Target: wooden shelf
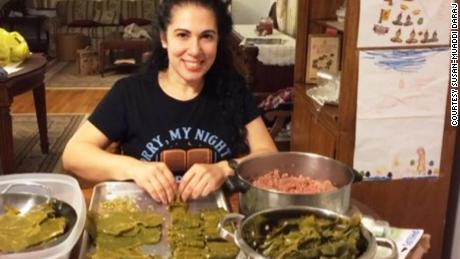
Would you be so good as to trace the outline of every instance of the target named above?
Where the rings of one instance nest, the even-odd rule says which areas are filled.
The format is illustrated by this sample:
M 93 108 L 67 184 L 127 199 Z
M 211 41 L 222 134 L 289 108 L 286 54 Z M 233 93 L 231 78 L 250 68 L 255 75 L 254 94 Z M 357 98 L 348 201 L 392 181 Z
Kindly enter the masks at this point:
M 316 24 L 321 26 L 333 28 L 340 32 L 344 32 L 344 22 L 338 22 L 337 20 L 329 19 L 315 19 L 311 21 Z

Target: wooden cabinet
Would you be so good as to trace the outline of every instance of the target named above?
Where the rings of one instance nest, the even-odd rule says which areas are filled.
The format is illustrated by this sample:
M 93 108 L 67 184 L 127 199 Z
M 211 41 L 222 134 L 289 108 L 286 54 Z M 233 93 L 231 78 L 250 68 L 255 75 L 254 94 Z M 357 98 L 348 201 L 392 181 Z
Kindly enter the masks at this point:
M 338 30 L 341 37 L 341 81 L 339 101 L 339 106 L 325 106 L 318 111 L 313 100 L 306 96 L 305 91 L 314 85 L 305 84 L 305 77 L 308 35 L 312 33 L 323 33 L 328 26 L 327 20 L 336 20 L 335 11 L 345 0 L 298 0 L 298 18 L 296 48 L 296 60 L 294 70 L 294 102 L 291 135 L 291 150 L 318 153 L 334 158 L 352 166 L 354 153 L 356 114 L 359 54 L 357 44 L 360 4 L 360 0 L 346 0 L 347 15 L 343 28 Z M 445 233 L 445 222 L 448 214 L 447 205 L 451 183 L 452 169 L 455 140 L 457 132 L 456 128 L 450 126 L 449 114 L 447 111 L 445 122 L 441 162 L 440 177 L 435 179 L 412 179 L 372 182 L 354 183 L 352 189 L 352 197 L 367 205 L 393 226 L 411 228 L 422 228 L 431 235 L 431 248 L 425 258 L 443 258 L 443 241 Z
M 336 19 L 335 12 L 344 2 L 337 0 L 320 1 L 316 0 L 298 1 L 298 26 L 296 48 L 296 58 L 294 78 L 295 91 L 291 145 L 291 149 L 295 151 L 302 151 L 315 152 L 335 158 L 351 164 L 353 147 L 347 143 L 354 141 L 354 124 L 356 109 L 356 103 L 357 53 L 356 45 L 358 1 L 348 1 L 355 9 L 349 9 L 346 23 L 342 26 L 335 27 L 341 39 L 342 51 L 341 60 L 342 74 L 341 87 L 342 91 L 339 100 L 340 106 L 331 106 L 327 105 L 319 109 L 316 103 L 305 94 L 307 89 L 316 86 L 312 84 L 305 84 L 305 77 L 308 40 L 308 34 L 322 33 L 328 25 L 327 21 Z
M 308 152 L 316 153 L 330 157 L 335 157 L 336 148 L 336 144 L 338 140 L 338 134 L 337 134 L 334 116 L 328 117 L 319 117 L 317 112 L 314 111 L 318 108 L 311 102 L 310 102 L 305 94 L 304 88 L 298 85 L 295 87 L 294 98 L 294 105 L 293 118 L 294 118 L 291 137 L 291 150 L 302 151 L 307 151 L 306 148 L 308 148 Z M 329 112 L 335 112 L 335 109 L 327 108 Z M 332 121 L 322 121 L 327 118 L 332 118 Z

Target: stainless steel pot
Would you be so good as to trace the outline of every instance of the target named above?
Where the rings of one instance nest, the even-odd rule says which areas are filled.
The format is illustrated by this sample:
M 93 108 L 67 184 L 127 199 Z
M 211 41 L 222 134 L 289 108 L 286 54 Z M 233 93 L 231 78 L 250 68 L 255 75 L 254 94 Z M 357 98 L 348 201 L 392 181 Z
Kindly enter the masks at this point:
M 281 220 L 296 218 L 306 215 L 313 215 L 324 218 L 347 218 L 347 217 L 332 211 L 323 209 L 304 206 L 292 206 L 285 208 L 269 209 L 258 212 L 246 217 L 241 214 L 228 214 L 223 218 L 219 224 L 219 229 L 221 237 L 233 242 L 239 247 L 241 251 L 238 258 L 265 259 L 269 259 L 257 251 L 250 234 L 255 226 L 259 229 L 266 229 L 264 224 L 271 224 L 268 222 L 278 222 Z M 371 259 L 376 255 L 377 245 L 385 246 L 391 249 L 391 254 L 386 259 L 395 259 L 398 257 L 397 253 L 396 244 L 391 240 L 383 238 L 375 238 L 374 235 L 361 224 L 361 232 L 367 244 L 359 256 L 358 259 Z M 223 227 L 228 225 L 233 224 L 237 226 L 236 230 L 232 233 Z M 262 217 L 264 219 L 269 219 L 269 221 L 261 221 Z
M 243 214 L 248 215 L 255 212 L 271 208 L 284 207 L 292 205 L 305 205 L 309 206 L 329 209 L 341 213 L 346 213 L 350 207 L 351 184 L 355 181 L 359 181 L 363 178 L 359 173 L 343 163 L 333 159 L 312 153 L 290 152 L 281 152 L 277 153 L 257 156 L 244 161 L 236 168 L 236 176 L 226 182 L 226 187 L 231 191 L 240 191 L 240 210 Z M 252 185 L 252 179 L 265 174 L 277 168 L 282 172 L 292 175 L 301 175 L 308 176 L 316 180 L 330 180 L 338 189 L 332 192 L 313 194 L 295 194 L 260 188 Z
M 36 205 L 51 203 L 57 217 L 66 217 L 66 226 L 64 234 L 51 241 L 40 244 L 29 248 L 20 252 L 30 252 L 39 250 L 54 246 L 64 241 L 71 232 L 75 225 L 77 220 L 77 213 L 73 207 L 65 202 L 61 201 L 50 196 L 51 191 L 48 187 L 42 184 L 30 182 L 31 183 L 16 183 L 8 185 L 0 194 L 0 215 L 5 214 L 4 208 L 6 204 L 17 209 L 22 214 L 26 213 Z M 41 189 L 44 193 L 43 195 L 27 192 L 13 192 L 10 190 L 20 186 L 35 187 Z M 6 253 L 0 252 L 0 258 L 3 255 L 12 253 Z

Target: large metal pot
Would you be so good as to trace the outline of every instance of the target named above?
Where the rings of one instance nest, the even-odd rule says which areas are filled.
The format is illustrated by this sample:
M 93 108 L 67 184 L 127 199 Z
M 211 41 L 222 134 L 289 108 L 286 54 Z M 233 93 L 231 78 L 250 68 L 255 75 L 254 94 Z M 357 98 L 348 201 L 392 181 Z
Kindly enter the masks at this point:
M 334 219 L 337 218 L 349 218 L 345 216 L 329 210 L 304 206 L 292 206 L 285 208 L 269 209 L 258 212 L 246 217 L 244 215 L 232 213 L 225 216 L 219 224 L 219 229 L 221 237 L 234 242 L 240 249 L 240 254 L 237 258 L 268 259 L 264 255 L 258 252 L 254 241 L 251 234 L 255 228 L 263 231 L 272 228 L 266 226 L 276 222 L 296 218 L 306 215 L 314 215 L 318 217 Z M 391 240 L 383 238 L 375 238 L 374 235 L 361 224 L 361 233 L 365 241 L 365 246 L 358 258 L 361 259 L 371 259 L 376 255 L 377 245 L 387 247 L 391 249 L 391 254 L 386 259 L 394 259 L 398 258 L 396 244 Z M 236 230 L 232 233 L 223 227 L 232 224 L 237 226 Z
M 326 157 L 312 153 L 290 152 L 281 152 L 277 153 L 257 156 L 246 160 L 239 164 L 236 170 L 236 176 L 226 182 L 226 187 L 232 191 L 240 191 L 240 211 L 246 215 L 269 208 L 284 207 L 292 205 L 305 205 L 309 206 L 329 209 L 341 213 L 345 213 L 349 210 L 350 206 L 351 184 L 355 181 L 360 181 L 363 177 L 350 167 L 339 161 Z M 252 179 L 265 174 L 277 168 L 282 172 L 292 175 L 304 175 L 316 180 L 330 180 L 338 189 L 332 192 L 315 194 L 295 194 L 260 188 L 252 185 Z

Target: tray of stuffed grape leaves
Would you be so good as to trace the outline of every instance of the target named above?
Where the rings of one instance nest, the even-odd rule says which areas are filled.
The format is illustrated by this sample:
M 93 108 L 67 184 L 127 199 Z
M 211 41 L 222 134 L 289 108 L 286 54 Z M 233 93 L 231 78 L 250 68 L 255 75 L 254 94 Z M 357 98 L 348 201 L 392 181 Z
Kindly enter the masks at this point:
M 89 208 L 87 224 L 81 245 L 79 259 L 90 258 L 94 259 L 103 258 L 228 258 L 235 258 L 239 250 L 234 244 L 219 237 L 218 222 L 229 212 L 229 206 L 222 191 L 218 191 L 204 198 L 183 202 L 178 200 L 168 205 L 155 202 L 151 197 L 133 182 L 105 182 L 94 186 Z

